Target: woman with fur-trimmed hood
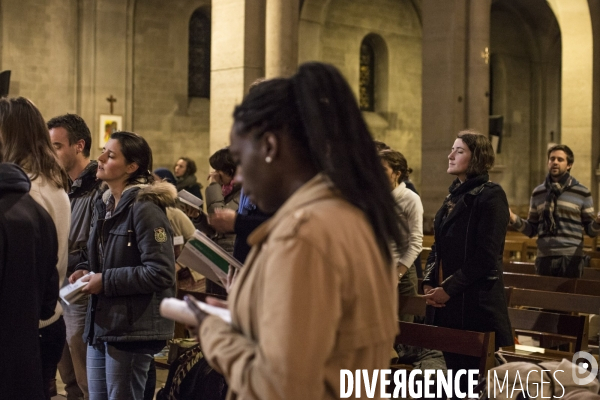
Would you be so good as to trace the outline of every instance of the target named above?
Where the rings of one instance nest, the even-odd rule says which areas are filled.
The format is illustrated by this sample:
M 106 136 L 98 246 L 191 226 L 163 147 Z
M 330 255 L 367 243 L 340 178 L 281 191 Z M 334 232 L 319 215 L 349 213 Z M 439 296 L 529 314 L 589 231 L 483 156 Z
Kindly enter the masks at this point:
M 165 208 L 173 205 L 176 194 L 172 184 L 160 182 L 150 186 L 153 180 L 151 173 L 152 154 L 147 142 L 138 134 L 127 132 L 114 132 L 98 159 L 98 177 L 108 189 L 96 200 L 88 245 L 89 261 L 78 265 L 77 270 L 70 278 L 71 283 L 90 271 L 95 273 L 82 279 L 88 283 L 83 290 L 91 295 L 83 338 L 88 342 L 87 366 L 90 400 L 108 398 L 114 399 L 142 399 L 149 366 L 154 354 L 164 347 L 165 340 L 172 337 L 174 323 L 161 317 L 158 311 L 161 299 L 175 295 L 175 264 L 172 231 L 165 212 Z

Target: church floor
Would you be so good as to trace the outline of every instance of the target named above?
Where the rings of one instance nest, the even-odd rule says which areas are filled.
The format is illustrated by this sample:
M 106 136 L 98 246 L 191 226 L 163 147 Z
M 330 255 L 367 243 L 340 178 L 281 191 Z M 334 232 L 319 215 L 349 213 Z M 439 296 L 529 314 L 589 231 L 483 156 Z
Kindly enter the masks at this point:
M 167 377 L 168 373 L 168 369 L 165 369 L 157 367 L 156 372 L 156 388 L 155 393 L 165 384 Z M 57 387 L 58 395 L 52 398 L 52 400 L 62 400 L 66 399 L 66 394 L 64 388 L 64 384 L 60 378 L 60 374 L 57 373 Z M 5 399 L 8 400 L 18 400 L 16 399 Z

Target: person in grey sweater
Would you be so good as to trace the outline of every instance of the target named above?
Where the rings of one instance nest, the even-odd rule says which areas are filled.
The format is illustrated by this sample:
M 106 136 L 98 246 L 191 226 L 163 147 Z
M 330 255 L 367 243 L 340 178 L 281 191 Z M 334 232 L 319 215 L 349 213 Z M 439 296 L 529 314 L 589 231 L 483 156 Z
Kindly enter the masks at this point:
M 570 173 L 574 160 L 574 155 L 571 149 L 565 145 L 554 145 L 548 151 L 548 173 L 545 182 L 535 188 L 531 198 L 528 219 L 524 220 L 510 210 L 510 224 L 516 229 L 529 237 L 538 236 L 537 245 L 536 272 L 540 275 L 579 278 L 582 274 L 586 259 L 583 249 L 583 236 L 584 232 L 591 237 L 597 236 L 600 232 L 600 217 L 595 214 L 592 196 L 589 190 L 575 179 Z

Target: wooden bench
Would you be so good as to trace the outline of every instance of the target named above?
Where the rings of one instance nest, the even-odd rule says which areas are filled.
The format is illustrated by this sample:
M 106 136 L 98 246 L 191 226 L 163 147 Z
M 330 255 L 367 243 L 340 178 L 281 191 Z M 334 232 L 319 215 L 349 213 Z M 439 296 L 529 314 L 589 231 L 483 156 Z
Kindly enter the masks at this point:
M 535 275 L 536 271 L 535 270 L 535 263 L 531 262 L 514 261 L 510 260 L 512 261 L 507 261 L 503 262 L 503 268 L 504 272 L 515 273 L 522 274 Z
M 507 294 L 507 302 L 509 307 L 517 307 L 522 306 L 572 313 L 600 314 L 600 296 L 583 295 L 577 294 L 554 292 L 549 292 L 536 290 L 516 288 L 510 288 Z
M 543 361 L 550 360 L 559 361 L 565 358 L 570 360 L 576 351 L 588 351 L 588 320 L 586 316 L 577 316 L 522 309 L 508 308 L 512 328 L 519 334 L 540 338 L 540 347 L 519 345 L 500 349 L 499 353 L 510 362 L 517 361 Z M 564 351 L 550 348 L 544 343 L 554 344 L 571 342 L 570 351 Z
M 513 273 L 523 274 L 534 275 L 536 274 L 535 267 L 535 263 L 529 262 L 513 261 L 509 261 L 503 263 L 504 272 Z M 587 267 L 583 269 L 582 277 L 579 279 L 589 280 L 600 281 L 600 269 Z M 600 258 L 598 261 L 600 262 Z
M 424 317 L 426 312 L 426 303 L 424 298 L 422 295 L 412 296 L 404 296 L 398 295 L 398 315 L 408 314 L 417 316 Z
M 565 314 L 554 313 L 543 311 L 513 308 L 507 308 L 511 325 L 517 334 L 535 337 L 564 340 L 574 344 L 573 348 L 573 352 L 588 349 L 588 335 L 589 325 L 587 316 L 580 316 Z M 542 338 L 540 345 L 543 348 L 545 342 Z
M 402 344 L 421 347 L 441 351 L 476 357 L 480 358 L 479 369 L 480 376 L 486 376 L 488 369 L 495 367 L 494 349 L 495 351 L 495 336 L 494 332 L 489 332 L 485 333 L 462 330 L 405 322 L 399 322 L 400 334 L 396 336 L 395 345 Z
M 506 239 L 504 244 L 503 261 L 515 260 L 516 261 L 527 261 L 527 244 L 525 240 L 515 239 Z
M 600 294 L 600 281 L 594 280 L 579 279 L 552 277 L 535 275 L 510 273 L 503 273 L 504 284 L 508 287 L 513 287 L 545 291 L 569 293 L 594 296 Z

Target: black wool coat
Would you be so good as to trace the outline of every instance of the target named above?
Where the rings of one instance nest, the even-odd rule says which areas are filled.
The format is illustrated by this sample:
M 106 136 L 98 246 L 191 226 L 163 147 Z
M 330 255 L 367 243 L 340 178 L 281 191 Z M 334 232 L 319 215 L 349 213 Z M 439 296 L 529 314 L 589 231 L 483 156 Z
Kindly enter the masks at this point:
M 49 319 L 54 313 L 59 293 L 58 272 L 56 268 L 58 245 L 56 229 L 51 216 L 28 193 L 30 189 L 30 182 L 26 174 L 15 164 L 0 163 L 0 320 L 2 325 L 0 329 L 0 398 L 13 398 L 33 400 L 45 399 L 42 378 L 38 327 L 40 319 Z
M 468 191 L 458 198 L 451 212 L 444 218 L 446 212 L 444 206 L 437 212 L 434 223 L 434 233 L 435 243 L 429 256 L 423 284 L 435 287 L 440 286 L 440 263 L 443 279 L 441 285 L 450 297 L 444 308 L 428 307 L 427 323 L 445 327 L 483 332 L 494 331 L 496 335 L 496 348 L 514 344 L 505 298 L 502 272 L 502 257 L 509 216 L 508 202 L 504 190 L 497 184 L 487 182 Z

